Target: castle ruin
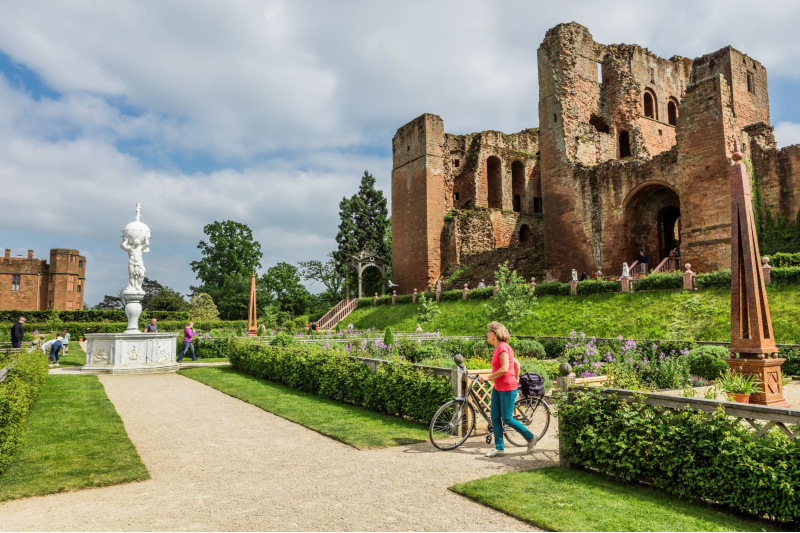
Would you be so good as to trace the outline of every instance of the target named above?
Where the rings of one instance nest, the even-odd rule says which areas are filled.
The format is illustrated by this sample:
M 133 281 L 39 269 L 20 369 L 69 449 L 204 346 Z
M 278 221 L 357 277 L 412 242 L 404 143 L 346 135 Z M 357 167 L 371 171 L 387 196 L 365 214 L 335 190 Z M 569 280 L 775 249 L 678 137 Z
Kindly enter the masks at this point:
M 623 262 L 633 262 L 641 248 L 649 255 L 652 269 L 676 246 L 698 272 L 730 267 L 730 199 L 728 173 L 733 142 L 736 138 L 753 167 L 765 207 L 793 220 L 800 206 L 793 170 L 800 162 L 800 145 L 777 150 L 770 123 L 766 68 L 757 61 L 729 46 L 693 60 L 677 56 L 666 60 L 637 45 L 604 45 L 594 41 L 588 29 L 574 22 L 550 28 L 538 50 L 539 127 L 508 135 L 493 130 L 466 135 L 447 134 L 441 117 L 427 113 L 399 128 L 393 140 L 392 204 L 393 240 L 393 278 L 403 293 L 430 288 L 440 278 L 478 257 L 495 264 L 508 257 L 519 263 L 532 254 L 533 244 L 543 246 L 543 269 L 549 277 L 566 281 L 572 270 L 619 275 Z

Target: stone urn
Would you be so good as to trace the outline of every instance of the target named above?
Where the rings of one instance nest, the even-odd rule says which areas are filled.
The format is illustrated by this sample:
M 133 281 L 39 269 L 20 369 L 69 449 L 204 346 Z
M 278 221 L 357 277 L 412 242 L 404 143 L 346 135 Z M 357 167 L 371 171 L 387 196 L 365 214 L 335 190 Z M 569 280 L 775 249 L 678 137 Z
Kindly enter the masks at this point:
M 559 371 L 562 376 L 567 377 L 571 374 L 573 370 L 571 365 L 568 363 L 563 363 L 559 365 Z

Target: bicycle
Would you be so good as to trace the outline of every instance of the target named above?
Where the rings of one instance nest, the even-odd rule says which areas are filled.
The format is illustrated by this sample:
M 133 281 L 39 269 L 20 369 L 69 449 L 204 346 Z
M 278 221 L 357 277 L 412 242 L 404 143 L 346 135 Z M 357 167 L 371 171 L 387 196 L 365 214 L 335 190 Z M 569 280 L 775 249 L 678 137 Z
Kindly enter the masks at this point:
M 473 388 L 474 382 L 478 380 L 478 375 L 468 375 L 461 355 L 456 355 L 454 359 L 458 369 L 467 379 L 467 391 L 465 395 L 454 399 L 441 406 L 434 415 L 429 426 L 429 437 L 432 444 L 440 450 L 452 450 L 463 444 L 475 429 L 476 417 L 476 408 L 487 423 L 489 433 L 485 439 L 487 444 L 491 444 L 493 438 L 491 418 L 482 406 Z M 544 436 L 549 426 L 550 416 L 550 407 L 543 398 L 533 397 L 521 397 L 516 400 L 513 416 L 540 439 Z M 503 437 L 515 446 L 522 447 L 527 445 L 525 439 L 512 428 L 506 428 Z

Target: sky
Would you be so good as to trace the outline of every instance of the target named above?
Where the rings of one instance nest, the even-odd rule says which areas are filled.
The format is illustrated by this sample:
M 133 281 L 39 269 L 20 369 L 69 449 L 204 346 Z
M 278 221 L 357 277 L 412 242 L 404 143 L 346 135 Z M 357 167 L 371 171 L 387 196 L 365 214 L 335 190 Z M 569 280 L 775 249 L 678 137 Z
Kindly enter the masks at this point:
M 564 0 L 560 2 L 478 1 L 202 1 L 4 1 L 0 6 L 0 246 L 19 256 L 33 248 L 37 257 L 48 258 L 50 248 L 75 248 L 87 257 L 86 303 L 93 305 L 127 284 L 126 255 L 119 247 L 122 228 L 134 218 L 135 203 L 142 203 L 142 220 L 152 229 L 151 252 L 144 257 L 148 277 L 183 292 L 197 284 L 189 262 L 199 259 L 204 226 L 220 219 L 246 223 L 263 247 L 262 271 L 281 261 L 323 260 L 336 246 L 339 200 L 356 192 L 364 170 L 371 172 L 388 198 L 391 178 L 391 139 L 399 127 L 425 112 L 441 115 L 447 132 L 459 134 L 492 129 L 511 133 L 538 125 L 537 49 L 549 27 L 574 20 L 588 27 L 598 43 L 639 43 L 664 58 L 679 55 L 694 58 L 732 44 L 767 67 L 772 121 L 779 146 L 800 143 L 800 38 L 800 2 L 776 1 L 756 10 L 750 1 L 603 2 Z

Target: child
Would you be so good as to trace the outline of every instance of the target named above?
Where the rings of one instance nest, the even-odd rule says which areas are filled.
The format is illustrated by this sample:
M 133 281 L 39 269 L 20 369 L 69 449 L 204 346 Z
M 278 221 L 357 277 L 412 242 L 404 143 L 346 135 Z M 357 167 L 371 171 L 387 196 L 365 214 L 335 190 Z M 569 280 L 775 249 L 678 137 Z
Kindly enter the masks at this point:
M 62 333 L 63 337 L 63 347 L 64 357 L 68 356 L 70 338 L 70 334 L 67 330 Z

